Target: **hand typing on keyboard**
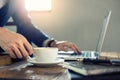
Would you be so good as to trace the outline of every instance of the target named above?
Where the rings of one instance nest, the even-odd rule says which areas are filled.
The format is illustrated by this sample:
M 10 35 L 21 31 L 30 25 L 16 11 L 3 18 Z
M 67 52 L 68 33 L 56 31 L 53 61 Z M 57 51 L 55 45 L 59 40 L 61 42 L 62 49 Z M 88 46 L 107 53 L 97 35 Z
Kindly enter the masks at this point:
M 80 51 L 78 46 L 74 43 L 66 41 L 56 41 L 56 43 L 52 46 L 50 47 L 56 47 L 60 50 L 58 51 L 63 51 L 67 52 L 72 50 L 73 51 L 77 54 L 80 54 Z

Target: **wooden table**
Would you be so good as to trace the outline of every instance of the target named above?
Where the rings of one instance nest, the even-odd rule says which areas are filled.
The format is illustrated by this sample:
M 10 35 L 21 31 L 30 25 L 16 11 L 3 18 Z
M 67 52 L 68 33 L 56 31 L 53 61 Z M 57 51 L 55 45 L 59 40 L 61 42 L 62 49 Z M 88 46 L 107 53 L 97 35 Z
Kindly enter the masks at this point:
M 20 61 L 22 62 L 18 62 L 7 66 L 0 67 L 0 79 L 8 79 L 15 80 L 13 79 L 26 80 L 30 80 L 28 79 L 33 80 L 70 80 L 71 78 L 69 73 L 68 70 L 62 67 L 57 65 L 55 66 L 51 66 L 47 67 L 49 66 L 45 67 L 35 66 L 30 63 L 29 63 L 26 61 Z
M 26 80 L 72 80 L 70 79 L 75 80 L 96 80 L 94 79 L 99 80 L 120 80 L 120 76 L 119 78 L 120 72 L 120 66 L 103 65 L 95 64 L 82 64 L 78 62 L 68 62 L 71 63 L 79 65 L 80 70 L 81 68 L 86 70 L 87 74 L 86 76 L 80 75 L 82 74 L 76 74 L 78 73 L 71 74 L 71 71 L 68 71 L 68 69 L 62 67 L 57 65 L 53 66 L 45 67 L 34 66 L 33 64 L 26 62 L 28 61 L 23 61 L 17 62 L 12 64 L 10 58 L 6 55 L 1 55 L 0 57 L 2 56 L 2 58 L 1 57 L 0 59 L 3 59 L 1 58 L 5 59 L 1 61 L 7 61 L 8 59 L 9 63 L 5 63 L 10 65 L 5 66 L 1 66 L 0 69 L 0 79 L 8 79 L 15 80 L 13 79 Z M 105 53 L 103 54 L 102 52 L 103 55 L 100 56 L 105 59 L 109 57 L 108 54 L 114 55 L 116 53 Z M 102 56 L 105 55 L 108 57 Z M 114 58 L 113 56 L 112 58 Z

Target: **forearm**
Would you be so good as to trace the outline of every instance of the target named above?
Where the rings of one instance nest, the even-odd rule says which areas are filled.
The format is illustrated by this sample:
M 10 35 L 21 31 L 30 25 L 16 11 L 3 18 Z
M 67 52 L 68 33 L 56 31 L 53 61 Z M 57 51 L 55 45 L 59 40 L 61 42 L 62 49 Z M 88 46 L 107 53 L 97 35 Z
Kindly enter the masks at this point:
M 33 42 L 34 43 L 38 46 L 43 46 L 43 42 L 51 37 L 49 37 L 49 36 L 42 31 L 38 29 L 38 28 L 33 25 L 31 21 L 25 8 L 24 9 L 24 5 L 20 5 L 23 7 L 18 6 L 20 7 L 16 6 L 19 8 L 16 10 L 14 11 L 16 11 L 12 16 L 14 21 L 17 26 L 17 32 L 21 34 L 25 37 L 26 37 L 29 42 Z
M 36 45 L 41 47 L 42 45 L 43 47 L 43 43 L 47 38 L 48 40 L 49 36 L 45 34 L 45 33 L 34 26 L 32 25 L 34 24 L 29 23 L 31 24 L 28 23 L 20 24 L 20 22 L 18 26 L 17 24 L 17 32 L 21 34 L 28 39 L 29 42 L 32 42 L 36 44 Z

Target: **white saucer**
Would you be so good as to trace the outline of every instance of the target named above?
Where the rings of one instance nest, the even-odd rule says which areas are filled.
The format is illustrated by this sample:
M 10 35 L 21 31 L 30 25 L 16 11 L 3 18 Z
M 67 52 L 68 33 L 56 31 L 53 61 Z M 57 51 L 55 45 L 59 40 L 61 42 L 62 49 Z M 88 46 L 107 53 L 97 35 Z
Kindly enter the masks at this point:
M 34 60 L 27 59 L 28 62 L 33 64 L 36 65 L 43 66 L 54 65 L 64 62 L 64 59 L 57 58 L 54 62 L 38 62 L 34 59 L 36 58 L 31 58 Z

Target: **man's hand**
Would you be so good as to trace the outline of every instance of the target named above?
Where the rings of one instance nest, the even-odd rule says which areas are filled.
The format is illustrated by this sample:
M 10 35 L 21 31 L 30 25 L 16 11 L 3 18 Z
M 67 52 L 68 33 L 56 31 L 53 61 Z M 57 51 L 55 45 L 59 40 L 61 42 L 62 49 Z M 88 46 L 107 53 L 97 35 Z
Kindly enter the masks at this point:
M 56 42 L 51 44 L 51 47 L 56 47 L 60 50 L 65 51 L 73 50 L 74 52 L 79 54 L 80 52 L 80 51 L 77 45 L 71 42 L 65 41 L 56 41 Z
M 17 33 L 9 31 L 8 30 L 4 28 L 0 28 L 0 47 L 5 51 L 13 58 L 24 58 L 22 57 L 27 58 L 29 54 L 30 56 L 33 52 L 32 46 L 29 44 L 29 42 L 25 39 L 26 38 L 21 35 Z

